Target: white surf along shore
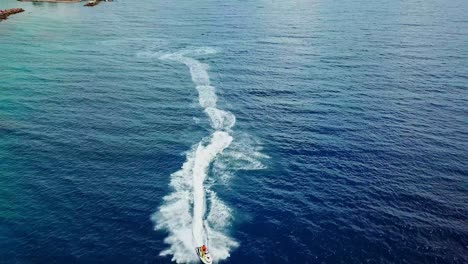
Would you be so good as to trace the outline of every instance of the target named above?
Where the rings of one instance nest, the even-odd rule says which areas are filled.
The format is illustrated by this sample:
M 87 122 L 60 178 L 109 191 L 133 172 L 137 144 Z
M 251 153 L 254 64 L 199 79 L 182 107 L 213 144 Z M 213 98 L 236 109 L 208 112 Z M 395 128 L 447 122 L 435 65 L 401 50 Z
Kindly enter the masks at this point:
M 164 241 L 170 246 L 159 255 L 173 255 L 172 260 L 178 263 L 198 262 L 194 248 L 206 244 L 211 252 L 214 262 L 228 258 L 232 249 L 238 246 L 238 243 L 228 236 L 225 230 L 231 218 L 231 209 L 218 198 L 215 192 L 204 185 L 210 166 L 223 151 L 230 146 L 233 141 L 231 130 L 236 120 L 233 114 L 217 107 L 217 97 L 215 92 L 216 88 L 211 85 L 208 71 L 209 66 L 192 57 L 216 53 L 215 49 L 208 48 L 185 50 L 173 53 L 140 53 L 139 56 L 155 58 L 164 61 L 170 61 L 182 63 L 188 67 L 192 80 L 198 91 L 198 102 L 208 117 L 213 130 L 212 134 L 204 138 L 187 153 L 185 162 L 180 170 L 172 174 L 170 184 L 174 191 L 164 197 L 164 201 L 158 212 L 151 215 L 155 225 L 155 229 L 168 231 L 168 236 Z M 233 157 L 237 157 L 243 151 L 233 151 Z M 247 159 L 253 158 L 242 154 Z

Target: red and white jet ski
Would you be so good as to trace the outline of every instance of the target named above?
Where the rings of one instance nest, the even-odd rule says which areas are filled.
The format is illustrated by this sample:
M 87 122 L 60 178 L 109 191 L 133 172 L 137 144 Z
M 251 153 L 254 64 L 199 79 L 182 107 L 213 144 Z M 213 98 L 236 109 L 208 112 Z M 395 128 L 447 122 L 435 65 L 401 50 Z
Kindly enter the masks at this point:
M 202 247 L 196 247 L 196 252 L 202 263 L 207 264 L 212 264 L 212 258 L 209 252 L 208 251 L 207 247 L 204 245 L 200 246 Z

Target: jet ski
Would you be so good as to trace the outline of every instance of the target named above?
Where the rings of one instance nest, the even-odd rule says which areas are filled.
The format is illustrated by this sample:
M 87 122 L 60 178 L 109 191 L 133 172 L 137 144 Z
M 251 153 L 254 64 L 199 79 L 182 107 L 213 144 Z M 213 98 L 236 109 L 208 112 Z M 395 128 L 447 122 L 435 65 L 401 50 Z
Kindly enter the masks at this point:
M 207 247 L 204 245 L 200 247 L 196 247 L 196 252 L 202 263 L 207 264 L 212 264 L 212 258 L 209 252 L 208 251 Z

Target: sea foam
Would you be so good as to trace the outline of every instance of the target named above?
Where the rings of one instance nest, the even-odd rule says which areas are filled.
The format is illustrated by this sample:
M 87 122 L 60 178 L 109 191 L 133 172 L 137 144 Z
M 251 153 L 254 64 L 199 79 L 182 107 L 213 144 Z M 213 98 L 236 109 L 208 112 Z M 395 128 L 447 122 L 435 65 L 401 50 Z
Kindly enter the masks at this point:
M 171 185 L 173 192 L 164 197 L 164 202 L 159 211 L 152 215 L 152 219 L 155 223 L 155 229 L 167 231 L 169 234 L 165 241 L 170 247 L 159 254 L 164 255 L 173 255 L 172 260 L 181 263 L 194 262 L 198 260 L 195 252 L 195 248 L 207 243 L 215 262 L 230 257 L 230 250 L 239 244 L 226 234 L 226 228 L 231 218 L 231 209 L 219 199 L 215 192 L 204 185 L 208 172 L 209 167 L 222 152 L 231 145 L 233 138 L 230 133 L 235 123 L 235 116 L 231 112 L 217 108 L 217 97 L 215 92 L 216 88 L 211 85 L 208 70 L 210 66 L 188 56 L 195 56 L 212 54 L 217 51 L 208 47 L 204 49 L 186 50 L 173 53 L 139 53 L 138 56 L 145 56 L 162 60 L 179 62 L 185 64 L 189 69 L 191 76 L 199 95 L 199 103 L 209 118 L 213 133 L 204 138 L 187 153 L 186 160 L 181 169 L 171 175 Z M 209 199 L 210 208 L 207 208 L 207 199 Z

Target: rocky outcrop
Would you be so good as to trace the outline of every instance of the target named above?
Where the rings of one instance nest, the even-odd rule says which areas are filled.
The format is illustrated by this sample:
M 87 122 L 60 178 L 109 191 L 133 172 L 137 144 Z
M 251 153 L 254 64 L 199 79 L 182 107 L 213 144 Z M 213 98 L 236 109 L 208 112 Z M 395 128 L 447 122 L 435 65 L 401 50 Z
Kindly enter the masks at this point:
M 86 6 L 91 7 L 96 5 L 100 3 L 102 1 L 98 0 L 92 0 L 90 1 L 83 6 Z
M 73 3 L 82 1 L 80 0 L 19 0 L 17 1 L 24 2 L 43 2 L 60 3 Z
M 0 10 L 0 20 L 7 19 L 8 17 L 8 16 L 19 13 L 24 12 L 25 10 L 21 8 L 12 8 L 14 9 Z

